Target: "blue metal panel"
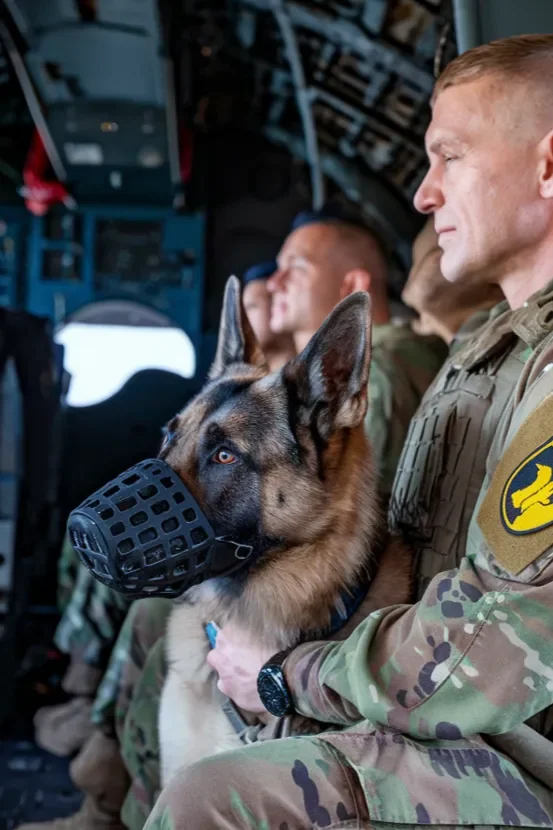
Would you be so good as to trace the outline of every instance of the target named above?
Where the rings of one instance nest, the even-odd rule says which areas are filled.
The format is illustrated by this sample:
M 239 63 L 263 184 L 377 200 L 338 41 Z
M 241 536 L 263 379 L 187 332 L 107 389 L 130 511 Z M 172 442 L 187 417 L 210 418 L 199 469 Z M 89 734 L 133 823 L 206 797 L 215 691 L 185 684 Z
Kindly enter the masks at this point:
M 45 237 L 45 221 L 40 218 L 32 218 L 28 236 L 26 308 L 33 313 L 48 316 L 58 323 L 81 307 L 89 303 L 109 299 L 131 299 L 153 307 L 165 313 L 187 332 L 197 349 L 201 339 L 203 308 L 205 217 L 202 213 L 183 215 L 132 206 L 124 207 L 101 206 L 83 210 L 80 214 L 81 224 L 80 239 L 62 239 L 50 240 Z M 121 280 L 117 273 L 102 275 L 102 281 L 98 280 L 95 256 L 98 223 L 104 220 L 113 221 L 120 220 L 154 222 L 162 223 L 162 254 L 175 255 L 179 258 L 171 285 L 129 279 Z M 44 256 L 47 251 L 78 252 L 80 267 L 75 273 L 75 279 L 50 279 L 44 272 Z
M 182 271 L 182 288 L 169 288 L 165 293 L 165 299 L 168 304 L 166 313 L 178 322 L 194 341 L 202 332 L 203 307 L 205 219 L 202 213 L 185 216 L 174 216 L 165 222 L 164 249 L 168 251 L 190 251 L 192 264 L 183 266 Z
M 57 323 L 68 313 L 93 300 L 93 284 L 86 266 L 86 261 L 90 255 L 84 245 L 81 263 L 81 279 L 72 281 L 45 279 L 44 270 L 44 251 L 52 248 L 45 242 L 44 233 L 44 220 L 34 216 L 31 221 L 26 262 L 27 266 L 26 271 L 27 275 L 26 308 L 32 313 L 49 317 Z M 86 219 L 84 224 L 86 228 Z

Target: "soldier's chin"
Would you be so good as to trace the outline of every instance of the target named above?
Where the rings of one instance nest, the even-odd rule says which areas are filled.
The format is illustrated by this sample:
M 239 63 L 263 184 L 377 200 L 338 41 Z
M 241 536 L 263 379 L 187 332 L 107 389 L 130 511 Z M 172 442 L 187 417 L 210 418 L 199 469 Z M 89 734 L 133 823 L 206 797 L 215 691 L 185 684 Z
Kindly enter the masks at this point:
M 468 263 L 464 260 L 460 251 L 456 251 L 453 249 L 449 248 L 442 253 L 440 261 L 440 269 L 443 276 L 447 281 L 452 283 L 460 281 L 468 277 L 470 270 L 468 267 Z
M 275 335 L 288 334 L 289 330 L 287 323 L 286 315 L 282 314 L 277 311 L 272 313 L 270 321 L 270 328 L 271 332 Z

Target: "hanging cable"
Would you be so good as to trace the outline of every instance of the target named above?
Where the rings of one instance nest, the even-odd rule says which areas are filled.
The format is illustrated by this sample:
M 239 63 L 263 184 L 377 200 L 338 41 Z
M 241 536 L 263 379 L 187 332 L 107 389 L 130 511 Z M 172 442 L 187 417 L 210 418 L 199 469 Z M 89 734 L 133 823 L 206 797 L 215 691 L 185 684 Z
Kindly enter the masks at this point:
M 303 128 L 307 159 L 310 166 L 312 186 L 312 206 L 316 211 L 323 206 L 325 199 L 324 177 L 322 171 L 317 137 L 309 91 L 305 82 L 305 75 L 295 33 L 288 13 L 282 0 L 278 0 L 273 10 L 282 38 L 289 63 L 296 94 L 296 101 Z

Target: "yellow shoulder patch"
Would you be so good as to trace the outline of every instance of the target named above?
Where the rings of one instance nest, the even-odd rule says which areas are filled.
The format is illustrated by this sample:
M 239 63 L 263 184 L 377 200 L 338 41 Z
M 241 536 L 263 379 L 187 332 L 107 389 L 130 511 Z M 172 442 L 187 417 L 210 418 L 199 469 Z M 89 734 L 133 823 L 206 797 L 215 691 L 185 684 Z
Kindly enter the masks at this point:
M 489 488 L 478 513 L 477 521 L 498 563 L 511 574 L 518 574 L 534 561 L 553 544 L 553 395 L 549 395 L 543 402 L 524 422 L 497 466 Z

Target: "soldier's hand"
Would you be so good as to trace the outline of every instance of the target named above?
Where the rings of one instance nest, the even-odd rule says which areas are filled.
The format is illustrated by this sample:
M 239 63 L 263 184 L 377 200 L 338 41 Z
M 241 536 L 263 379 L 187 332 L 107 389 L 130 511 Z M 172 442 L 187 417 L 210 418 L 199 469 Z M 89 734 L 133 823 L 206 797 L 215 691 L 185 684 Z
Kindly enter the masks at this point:
M 208 664 L 218 673 L 219 679 L 217 685 L 220 691 L 228 697 L 241 709 L 256 714 L 262 714 L 266 712 L 257 692 L 257 680 L 258 674 L 263 665 L 273 655 L 273 650 L 264 649 L 253 643 L 241 629 L 230 624 L 218 631 L 215 647 L 209 652 L 207 659 Z

